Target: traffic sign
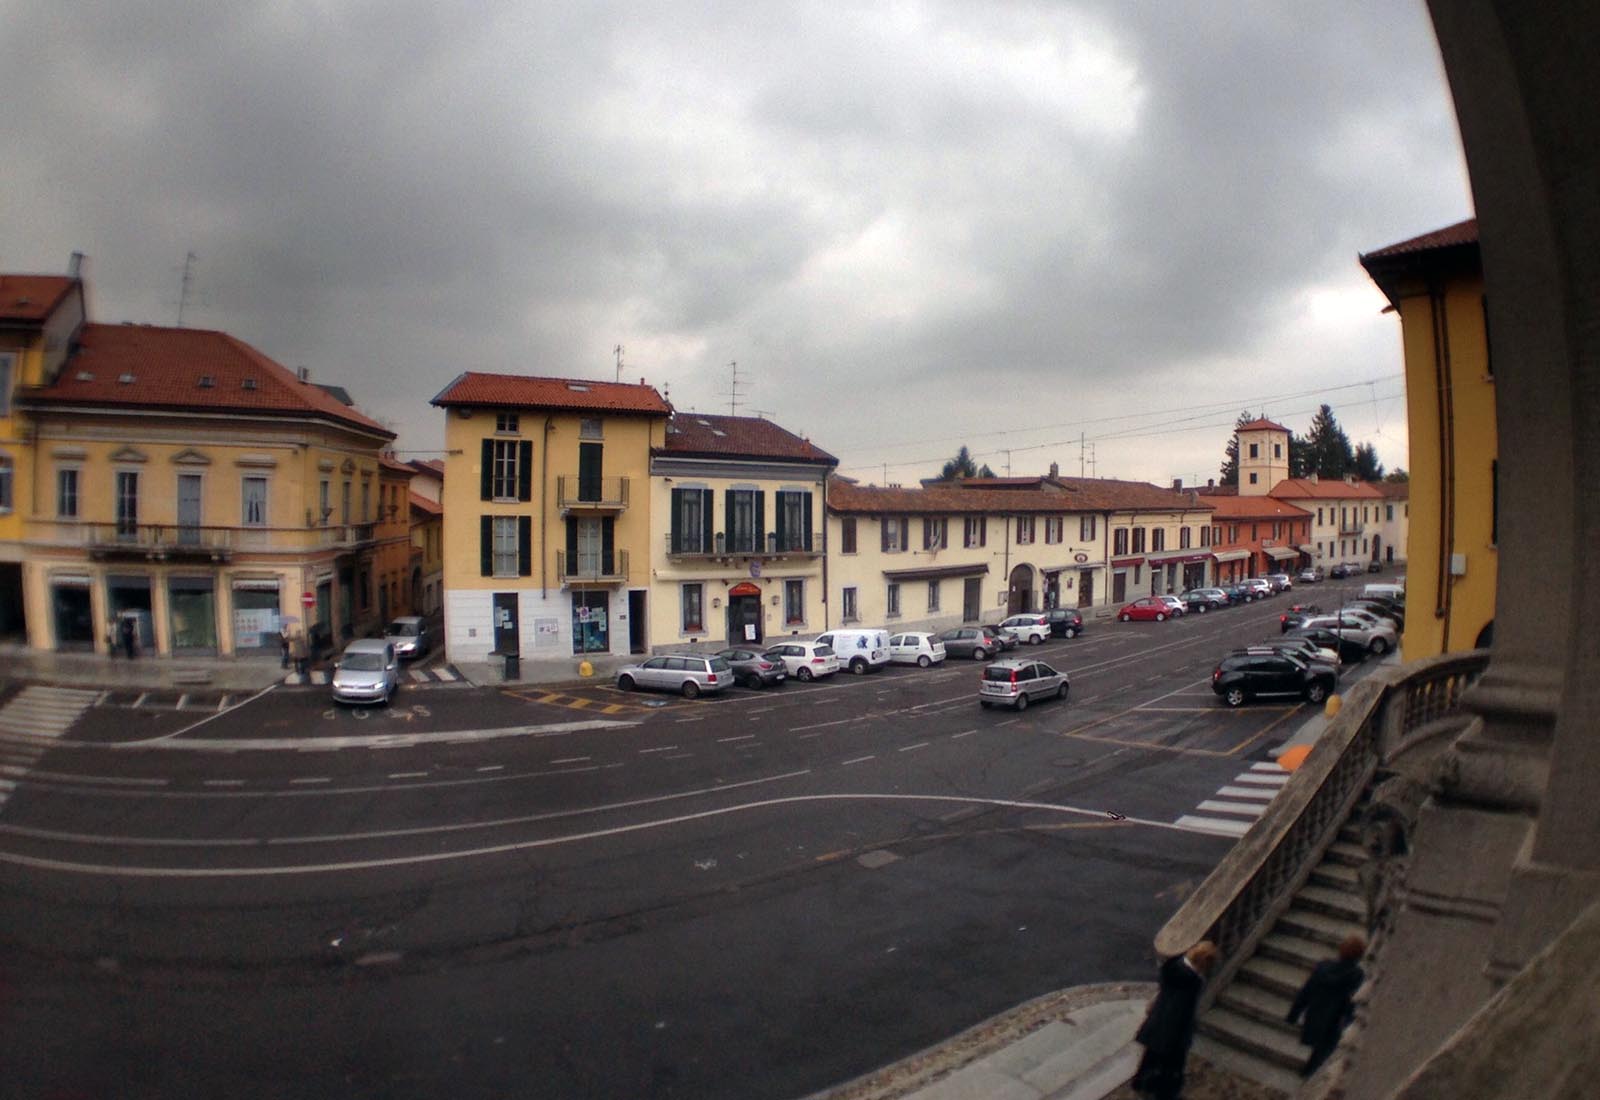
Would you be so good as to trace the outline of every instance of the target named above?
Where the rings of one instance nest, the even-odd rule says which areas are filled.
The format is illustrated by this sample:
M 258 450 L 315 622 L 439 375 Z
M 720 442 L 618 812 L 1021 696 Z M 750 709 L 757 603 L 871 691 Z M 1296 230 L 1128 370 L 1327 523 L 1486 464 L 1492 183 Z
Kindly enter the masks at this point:
M 316 598 L 313 592 L 307 591 L 302 594 L 301 598 L 301 602 L 304 607 L 309 608 L 314 607 L 316 603 Z

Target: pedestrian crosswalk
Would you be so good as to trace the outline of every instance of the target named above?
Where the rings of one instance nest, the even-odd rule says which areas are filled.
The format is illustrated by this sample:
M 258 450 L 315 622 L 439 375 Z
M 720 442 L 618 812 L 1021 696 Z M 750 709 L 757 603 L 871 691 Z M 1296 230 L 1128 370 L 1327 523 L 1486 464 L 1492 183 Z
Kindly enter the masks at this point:
M 1290 773 L 1274 762 L 1257 762 L 1218 789 L 1213 796 L 1198 803 L 1195 813 L 1180 816 L 1175 823 L 1179 827 L 1194 831 L 1234 837 L 1243 836 L 1261 815 L 1287 782 Z
M 458 672 L 450 666 L 439 665 L 435 667 L 406 669 L 402 678 L 413 683 L 458 683 L 463 679 Z M 284 677 L 283 684 L 289 686 L 326 686 L 331 678 L 331 670 L 323 669 L 312 669 L 307 674 L 291 673 Z
M 0 709 L 0 810 L 48 747 L 45 738 L 60 738 L 102 694 L 96 690 L 40 686 L 30 686 L 23 689 Z

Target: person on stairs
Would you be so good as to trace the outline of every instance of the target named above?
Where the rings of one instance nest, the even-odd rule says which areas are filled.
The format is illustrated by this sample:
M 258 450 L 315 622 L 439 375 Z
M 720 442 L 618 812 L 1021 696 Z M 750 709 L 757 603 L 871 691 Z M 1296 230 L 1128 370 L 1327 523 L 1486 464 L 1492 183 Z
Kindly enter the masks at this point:
M 1354 1013 L 1353 998 L 1364 980 L 1364 973 L 1358 962 L 1368 946 L 1359 934 L 1351 934 L 1341 942 L 1336 958 L 1319 962 L 1294 999 L 1287 1019 L 1293 1025 L 1304 1015 L 1300 1042 L 1313 1048 L 1301 1072 L 1301 1077 L 1310 1077 L 1333 1052 Z
M 1178 1100 L 1182 1093 L 1186 1061 L 1194 1035 L 1198 1002 L 1207 977 L 1219 953 L 1214 943 L 1203 939 L 1181 955 L 1173 956 L 1161 964 L 1158 976 L 1158 991 L 1134 1040 L 1146 1048 L 1132 1082 L 1135 1091 L 1154 1100 Z

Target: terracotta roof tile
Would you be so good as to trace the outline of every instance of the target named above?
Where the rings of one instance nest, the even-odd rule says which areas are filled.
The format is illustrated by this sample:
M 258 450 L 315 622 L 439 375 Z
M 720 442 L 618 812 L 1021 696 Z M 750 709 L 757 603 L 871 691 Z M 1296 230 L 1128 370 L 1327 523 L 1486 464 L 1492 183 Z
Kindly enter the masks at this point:
M 0 274 L 0 322 L 27 323 L 44 321 L 78 281 L 70 276 Z
M 835 465 L 838 460 L 809 441 L 763 418 L 724 416 L 675 411 L 667 426 L 665 445 L 660 453 L 779 459 Z
M 1387 481 L 1371 483 L 1386 499 L 1393 501 L 1409 500 L 1409 481 L 1392 482 Z
M 1098 479 L 1061 478 L 1049 483 L 1055 487 L 1036 490 L 961 488 L 949 487 L 903 488 L 866 486 L 830 479 L 827 499 L 830 510 L 853 513 L 957 514 L 1054 513 L 1081 511 L 1101 512 L 1131 510 L 1150 511 L 1210 510 L 1214 506 L 1185 492 L 1175 492 L 1146 483 Z
M 430 401 L 438 407 L 472 406 L 510 408 L 537 408 L 579 411 L 601 411 L 665 416 L 671 414 L 671 407 L 653 387 L 641 384 L 475 372 L 463 372 Z
M 1261 417 L 1239 427 L 1236 431 L 1247 431 L 1274 430 L 1289 433 L 1290 429 L 1266 418 Z
M 1373 499 L 1382 498 L 1383 494 L 1367 482 L 1359 482 L 1352 485 L 1340 479 L 1324 479 L 1314 482 L 1308 479 L 1285 479 L 1274 486 L 1269 495 L 1281 499 Z
M 318 386 L 298 379 L 296 374 L 241 341 L 222 332 L 137 325 L 86 324 L 79 334 L 80 345 L 51 385 L 18 391 L 20 403 L 40 405 L 107 405 L 183 411 L 214 411 L 277 416 L 319 416 L 391 438 L 395 435 L 374 420 L 339 402 Z
M 1212 497 L 1215 504 L 1214 518 L 1218 520 L 1235 519 L 1305 518 L 1311 513 L 1293 505 L 1269 496 Z
M 1403 241 L 1376 249 L 1361 256 L 1361 262 L 1429 251 L 1437 249 L 1478 243 L 1478 230 L 1476 217 Z
M 443 515 L 443 505 L 421 496 L 411 491 L 408 495 L 409 502 L 412 509 L 430 516 Z

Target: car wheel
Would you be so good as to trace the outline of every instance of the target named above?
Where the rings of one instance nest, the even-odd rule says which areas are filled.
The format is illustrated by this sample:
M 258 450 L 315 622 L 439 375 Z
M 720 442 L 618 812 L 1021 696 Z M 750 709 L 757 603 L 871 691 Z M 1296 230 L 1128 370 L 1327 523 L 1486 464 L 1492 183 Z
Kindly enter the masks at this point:
M 982 646 L 978 647 L 975 647 L 972 653 L 972 658 L 975 660 L 984 660 L 988 655 L 986 650 Z
M 1069 626 L 1064 630 L 1064 638 L 1069 640 L 1075 637 L 1075 629 Z
M 683 683 L 681 687 L 681 693 L 685 698 L 692 699 L 698 697 L 701 692 L 699 685 L 694 681 L 690 680 Z
M 1323 703 L 1327 696 L 1328 692 L 1326 686 L 1320 682 L 1313 682 L 1308 688 L 1306 692 L 1306 697 L 1309 702 L 1313 704 L 1319 704 Z
M 802 682 L 810 682 L 813 678 L 813 674 L 809 667 L 803 666 L 796 672 L 796 678 Z
M 1387 641 L 1380 637 L 1373 639 L 1370 646 L 1371 652 L 1375 655 L 1381 656 L 1387 653 L 1389 647 Z
M 1166 617 L 1164 613 L 1158 612 L 1155 616 L 1155 621 L 1160 622 L 1164 622 Z
M 1223 697 L 1226 704 L 1230 707 L 1239 707 L 1246 701 L 1246 694 L 1242 688 L 1236 687 L 1228 688 Z
M 1208 609 L 1208 605 L 1205 604 L 1201 604 L 1197 611 L 1202 615 L 1207 613 Z
M 865 674 L 868 670 L 868 665 L 865 659 L 857 657 L 852 659 L 849 664 L 849 669 L 853 674 L 858 675 Z
M 1131 621 L 1131 616 L 1127 614 L 1122 614 L 1120 617 L 1120 622 L 1127 623 Z
M 1044 639 L 1042 635 L 1035 633 L 1030 638 L 1030 644 L 1039 645 L 1043 643 Z
M 631 691 L 636 687 L 635 682 L 632 676 L 625 674 L 618 678 L 617 687 L 623 691 Z
M 747 688 L 759 690 L 764 686 L 764 682 L 759 675 L 751 675 L 745 679 L 744 683 Z
M 991 709 L 992 705 L 990 701 L 981 699 L 979 700 L 980 706 L 984 709 Z
M 931 666 L 931 658 L 925 654 L 923 655 L 919 655 L 917 662 L 918 666 L 925 669 Z
M 1026 710 L 1029 703 L 1029 697 L 1025 691 L 1018 695 L 1015 704 L 1015 709 L 1019 712 Z
M 1058 687 L 1056 695 L 1057 699 L 1063 701 L 1067 699 L 1069 691 L 1069 686 L 1067 682 L 1063 681 Z

